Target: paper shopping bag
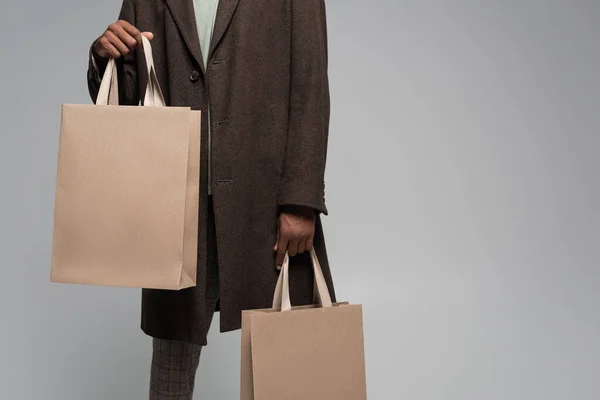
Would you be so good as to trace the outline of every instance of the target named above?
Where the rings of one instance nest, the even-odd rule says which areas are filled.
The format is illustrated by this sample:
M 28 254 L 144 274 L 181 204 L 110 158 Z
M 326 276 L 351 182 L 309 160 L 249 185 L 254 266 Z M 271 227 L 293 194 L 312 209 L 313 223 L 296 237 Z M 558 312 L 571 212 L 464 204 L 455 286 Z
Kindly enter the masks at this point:
M 150 42 L 144 38 L 144 49 L 149 77 L 143 107 L 119 106 L 115 61 L 110 60 L 102 81 L 96 105 L 63 105 L 62 110 L 55 202 L 51 282 L 176 290 L 196 285 L 200 157 L 200 112 L 186 107 L 166 107 L 155 73 Z
M 290 303 L 288 271 L 289 259 L 284 262 L 275 293 L 272 309 L 244 311 L 242 315 L 241 392 L 241 400 L 366 400 L 366 385 L 362 307 L 345 303 L 332 304 L 321 268 L 315 253 L 311 251 L 315 275 L 315 284 L 322 304 L 312 306 L 292 307 Z

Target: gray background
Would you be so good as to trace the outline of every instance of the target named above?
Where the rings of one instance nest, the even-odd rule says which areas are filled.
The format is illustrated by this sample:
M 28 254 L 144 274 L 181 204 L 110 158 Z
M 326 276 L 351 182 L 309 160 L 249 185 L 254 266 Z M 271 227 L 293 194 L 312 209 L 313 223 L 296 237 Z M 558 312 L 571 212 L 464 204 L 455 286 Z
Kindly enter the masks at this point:
M 437 0 L 329 0 L 330 68 L 333 107 L 326 193 L 331 214 L 324 222 L 340 298 L 364 304 L 369 399 L 454 400 L 566 400 L 600 399 L 600 180 L 598 176 L 600 141 L 600 3 L 596 0 Z M 121 0 L 3 0 L 0 16 L 1 55 L 0 138 L 0 268 L 0 386 L 2 399 L 91 400 L 146 398 L 151 343 L 139 330 L 139 291 L 49 284 L 55 174 L 61 103 L 89 103 L 85 79 L 88 46 L 116 16 Z M 213 331 L 198 374 L 198 399 L 237 399 L 239 387 L 239 333 L 221 335 Z

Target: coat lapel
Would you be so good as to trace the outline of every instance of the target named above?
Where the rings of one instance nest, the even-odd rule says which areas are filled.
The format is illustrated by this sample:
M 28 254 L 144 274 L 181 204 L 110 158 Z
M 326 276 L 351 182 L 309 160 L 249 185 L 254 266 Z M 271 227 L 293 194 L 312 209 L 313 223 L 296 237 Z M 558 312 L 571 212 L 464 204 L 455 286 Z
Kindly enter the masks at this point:
M 199 41 L 194 9 L 193 0 L 166 0 L 167 5 L 184 40 L 195 60 L 199 65 L 203 73 L 205 72 L 201 47 Z
M 211 58 L 212 54 L 222 38 L 230 23 L 240 0 L 219 0 L 218 10 L 216 17 L 208 60 Z

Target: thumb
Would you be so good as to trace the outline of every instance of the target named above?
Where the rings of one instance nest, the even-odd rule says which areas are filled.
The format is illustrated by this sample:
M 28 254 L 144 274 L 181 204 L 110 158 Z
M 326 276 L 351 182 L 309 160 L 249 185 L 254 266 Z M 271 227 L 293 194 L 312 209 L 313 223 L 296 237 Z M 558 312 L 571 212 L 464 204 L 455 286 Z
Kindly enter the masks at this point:
M 154 36 L 152 32 L 142 32 L 142 35 L 146 37 L 147 39 L 152 40 Z

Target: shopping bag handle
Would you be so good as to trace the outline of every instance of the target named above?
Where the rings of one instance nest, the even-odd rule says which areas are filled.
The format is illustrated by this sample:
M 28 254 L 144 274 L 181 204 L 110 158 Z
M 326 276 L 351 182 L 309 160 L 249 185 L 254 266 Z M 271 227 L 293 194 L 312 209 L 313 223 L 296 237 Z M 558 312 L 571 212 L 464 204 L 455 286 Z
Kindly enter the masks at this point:
M 290 264 L 289 255 L 286 253 L 278 280 L 276 285 L 273 302 L 273 308 L 281 309 L 281 311 L 288 311 L 292 309 L 289 287 L 289 266 Z M 329 291 L 322 270 L 320 263 L 314 250 L 312 247 L 310 254 L 314 272 L 315 280 L 315 288 L 322 307 L 327 308 L 333 305 Z
M 147 83 L 143 101 L 139 104 L 146 106 L 155 106 L 164 107 L 165 103 L 163 95 L 156 75 L 151 45 L 149 39 L 142 35 L 142 42 L 144 55 L 146 63 L 148 76 L 149 78 Z M 116 62 L 114 58 L 110 58 L 102 78 L 96 102 L 96 105 L 119 105 L 118 92 L 118 84 Z

